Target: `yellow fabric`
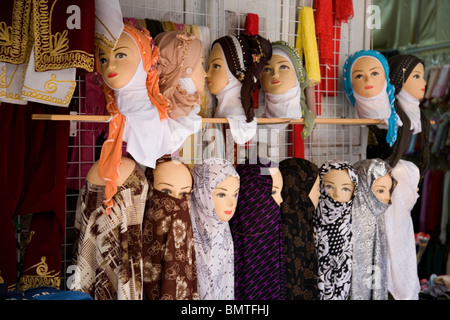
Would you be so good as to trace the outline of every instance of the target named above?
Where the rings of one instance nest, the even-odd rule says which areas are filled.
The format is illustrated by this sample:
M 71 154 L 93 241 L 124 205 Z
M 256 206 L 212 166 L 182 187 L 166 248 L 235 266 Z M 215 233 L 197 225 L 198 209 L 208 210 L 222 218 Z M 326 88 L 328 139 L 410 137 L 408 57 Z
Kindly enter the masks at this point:
M 308 77 L 312 82 L 315 86 L 321 82 L 321 76 L 317 42 L 315 28 L 314 13 L 312 7 L 302 7 L 299 14 L 300 18 L 300 22 L 297 27 L 296 48 L 302 57 L 304 55 L 305 67 Z
M 177 31 L 177 28 L 175 24 L 173 23 L 175 22 L 168 21 L 164 21 L 162 22 L 164 30 L 167 31 Z

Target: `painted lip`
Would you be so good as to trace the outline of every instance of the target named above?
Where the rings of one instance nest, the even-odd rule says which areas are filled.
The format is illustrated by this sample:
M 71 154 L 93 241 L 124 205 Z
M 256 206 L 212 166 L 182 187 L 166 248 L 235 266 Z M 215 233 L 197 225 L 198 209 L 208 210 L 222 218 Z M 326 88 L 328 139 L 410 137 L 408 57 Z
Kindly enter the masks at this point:
M 424 88 L 422 89 L 420 90 L 424 92 L 425 92 L 426 89 Z
M 282 81 L 276 80 L 274 81 L 272 81 L 271 84 L 278 84 Z
M 118 73 L 111 73 L 107 75 L 109 77 L 107 78 L 112 78 L 118 75 Z
M 208 86 L 209 85 L 213 82 L 209 80 L 207 82 Z
M 365 89 L 368 90 L 372 89 L 375 87 L 373 86 L 366 86 Z
M 224 211 L 225 214 L 230 215 L 232 214 L 232 211 Z

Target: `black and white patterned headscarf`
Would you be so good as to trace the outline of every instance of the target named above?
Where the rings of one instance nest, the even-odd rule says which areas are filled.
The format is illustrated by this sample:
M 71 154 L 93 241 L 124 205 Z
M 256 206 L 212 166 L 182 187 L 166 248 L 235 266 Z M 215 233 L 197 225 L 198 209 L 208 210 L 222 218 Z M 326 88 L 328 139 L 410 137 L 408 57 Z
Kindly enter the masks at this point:
M 320 194 L 318 207 L 315 214 L 314 221 L 314 228 L 316 245 L 318 258 L 319 292 L 321 300 L 347 300 L 349 295 L 351 281 L 352 267 L 352 231 L 351 224 L 352 220 L 351 211 L 353 203 L 353 196 L 347 203 L 341 203 L 333 199 L 329 194 L 323 182 L 323 177 L 332 170 L 347 170 L 351 180 L 355 185 L 355 191 L 359 180 L 351 164 L 345 161 L 339 161 L 331 160 L 324 163 L 319 169 L 320 183 Z

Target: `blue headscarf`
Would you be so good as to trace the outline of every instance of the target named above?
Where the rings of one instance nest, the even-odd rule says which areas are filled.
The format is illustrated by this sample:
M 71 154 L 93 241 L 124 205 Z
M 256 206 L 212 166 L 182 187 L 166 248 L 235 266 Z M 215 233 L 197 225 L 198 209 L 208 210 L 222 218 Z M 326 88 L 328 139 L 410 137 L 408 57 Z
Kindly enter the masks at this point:
M 388 95 L 391 108 L 391 114 L 389 120 L 389 126 L 386 138 L 387 143 L 392 147 L 397 139 L 398 133 L 397 123 L 399 119 L 395 109 L 395 87 L 390 83 L 389 76 L 389 66 L 388 61 L 380 52 L 373 50 L 362 50 L 355 53 L 348 58 L 344 65 L 344 86 L 346 94 L 353 107 L 356 102 L 354 96 L 353 89 L 351 72 L 353 65 L 359 58 L 368 56 L 377 59 L 382 65 L 385 72 L 387 84 L 387 88 L 386 90 Z

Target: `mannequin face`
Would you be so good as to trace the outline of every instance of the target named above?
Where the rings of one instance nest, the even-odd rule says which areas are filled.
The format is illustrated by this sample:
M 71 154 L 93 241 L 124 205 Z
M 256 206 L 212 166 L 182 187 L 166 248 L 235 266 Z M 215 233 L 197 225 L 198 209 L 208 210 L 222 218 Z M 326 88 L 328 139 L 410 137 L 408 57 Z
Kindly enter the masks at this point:
M 393 183 L 392 178 L 390 174 L 388 174 L 378 179 L 373 183 L 372 187 L 372 191 L 380 201 L 386 204 L 390 204 L 391 198 L 391 191 Z
M 204 89 L 206 73 L 204 69 L 203 64 L 204 58 L 202 57 L 200 62 L 197 67 L 193 72 L 191 76 L 191 78 L 195 85 L 197 90 L 197 93 L 202 93 Z
M 138 66 L 141 59 L 140 52 L 133 38 L 128 33 L 123 32 L 120 37 L 114 50 L 110 52 L 99 49 L 99 59 L 101 71 L 104 80 L 112 89 L 119 89 L 125 86 L 133 77 L 136 72 Z
M 336 201 L 341 203 L 345 203 L 351 200 L 355 187 L 354 183 L 351 180 L 347 170 L 340 170 L 332 169 L 329 173 L 323 176 L 323 183 L 330 197 Z
M 270 168 L 269 171 L 272 177 L 273 182 L 272 187 L 272 196 L 276 203 L 277 203 L 279 207 L 283 201 L 281 194 L 281 191 L 283 187 L 283 180 L 282 175 L 279 169 L 280 168 L 273 167 L 275 168 Z
M 313 203 L 315 208 L 317 208 L 319 200 L 320 194 L 319 186 L 320 184 L 320 177 L 318 176 L 309 194 L 309 197 L 312 202 Z
M 191 192 L 192 188 L 192 178 L 188 168 L 182 164 L 178 162 L 172 161 L 167 162 L 159 163 L 153 173 L 154 179 L 154 188 L 175 198 L 180 199 L 185 195 Z
M 239 190 L 239 182 L 238 177 L 228 176 L 225 180 L 220 183 L 212 193 L 212 197 L 216 214 L 221 221 L 226 222 L 230 220 L 234 214 L 236 208 Z
M 424 67 L 422 64 L 418 64 L 413 70 L 407 80 L 404 84 L 402 89 L 409 93 L 412 96 L 418 100 L 422 100 L 424 96 L 427 83 L 424 77 L 425 72 Z
M 215 45 L 210 53 L 208 70 L 206 74 L 207 78 L 207 82 L 210 92 L 215 95 L 224 89 L 227 84 L 229 83 L 228 76 L 226 68 L 227 68 L 226 64 L 225 59 L 219 46 L 220 45 Z
M 296 86 L 297 82 L 296 74 L 291 62 L 284 57 L 279 55 L 273 55 L 263 70 L 261 77 L 261 81 L 264 88 L 265 92 L 272 94 L 283 94 Z
M 386 82 L 386 76 L 382 64 L 376 59 L 369 57 L 362 57 L 355 62 L 352 69 L 352 85 L 355 92 L 359 95 L 363 97 L 368 98 L 373 97 L 379 95 L 382 91 Z

